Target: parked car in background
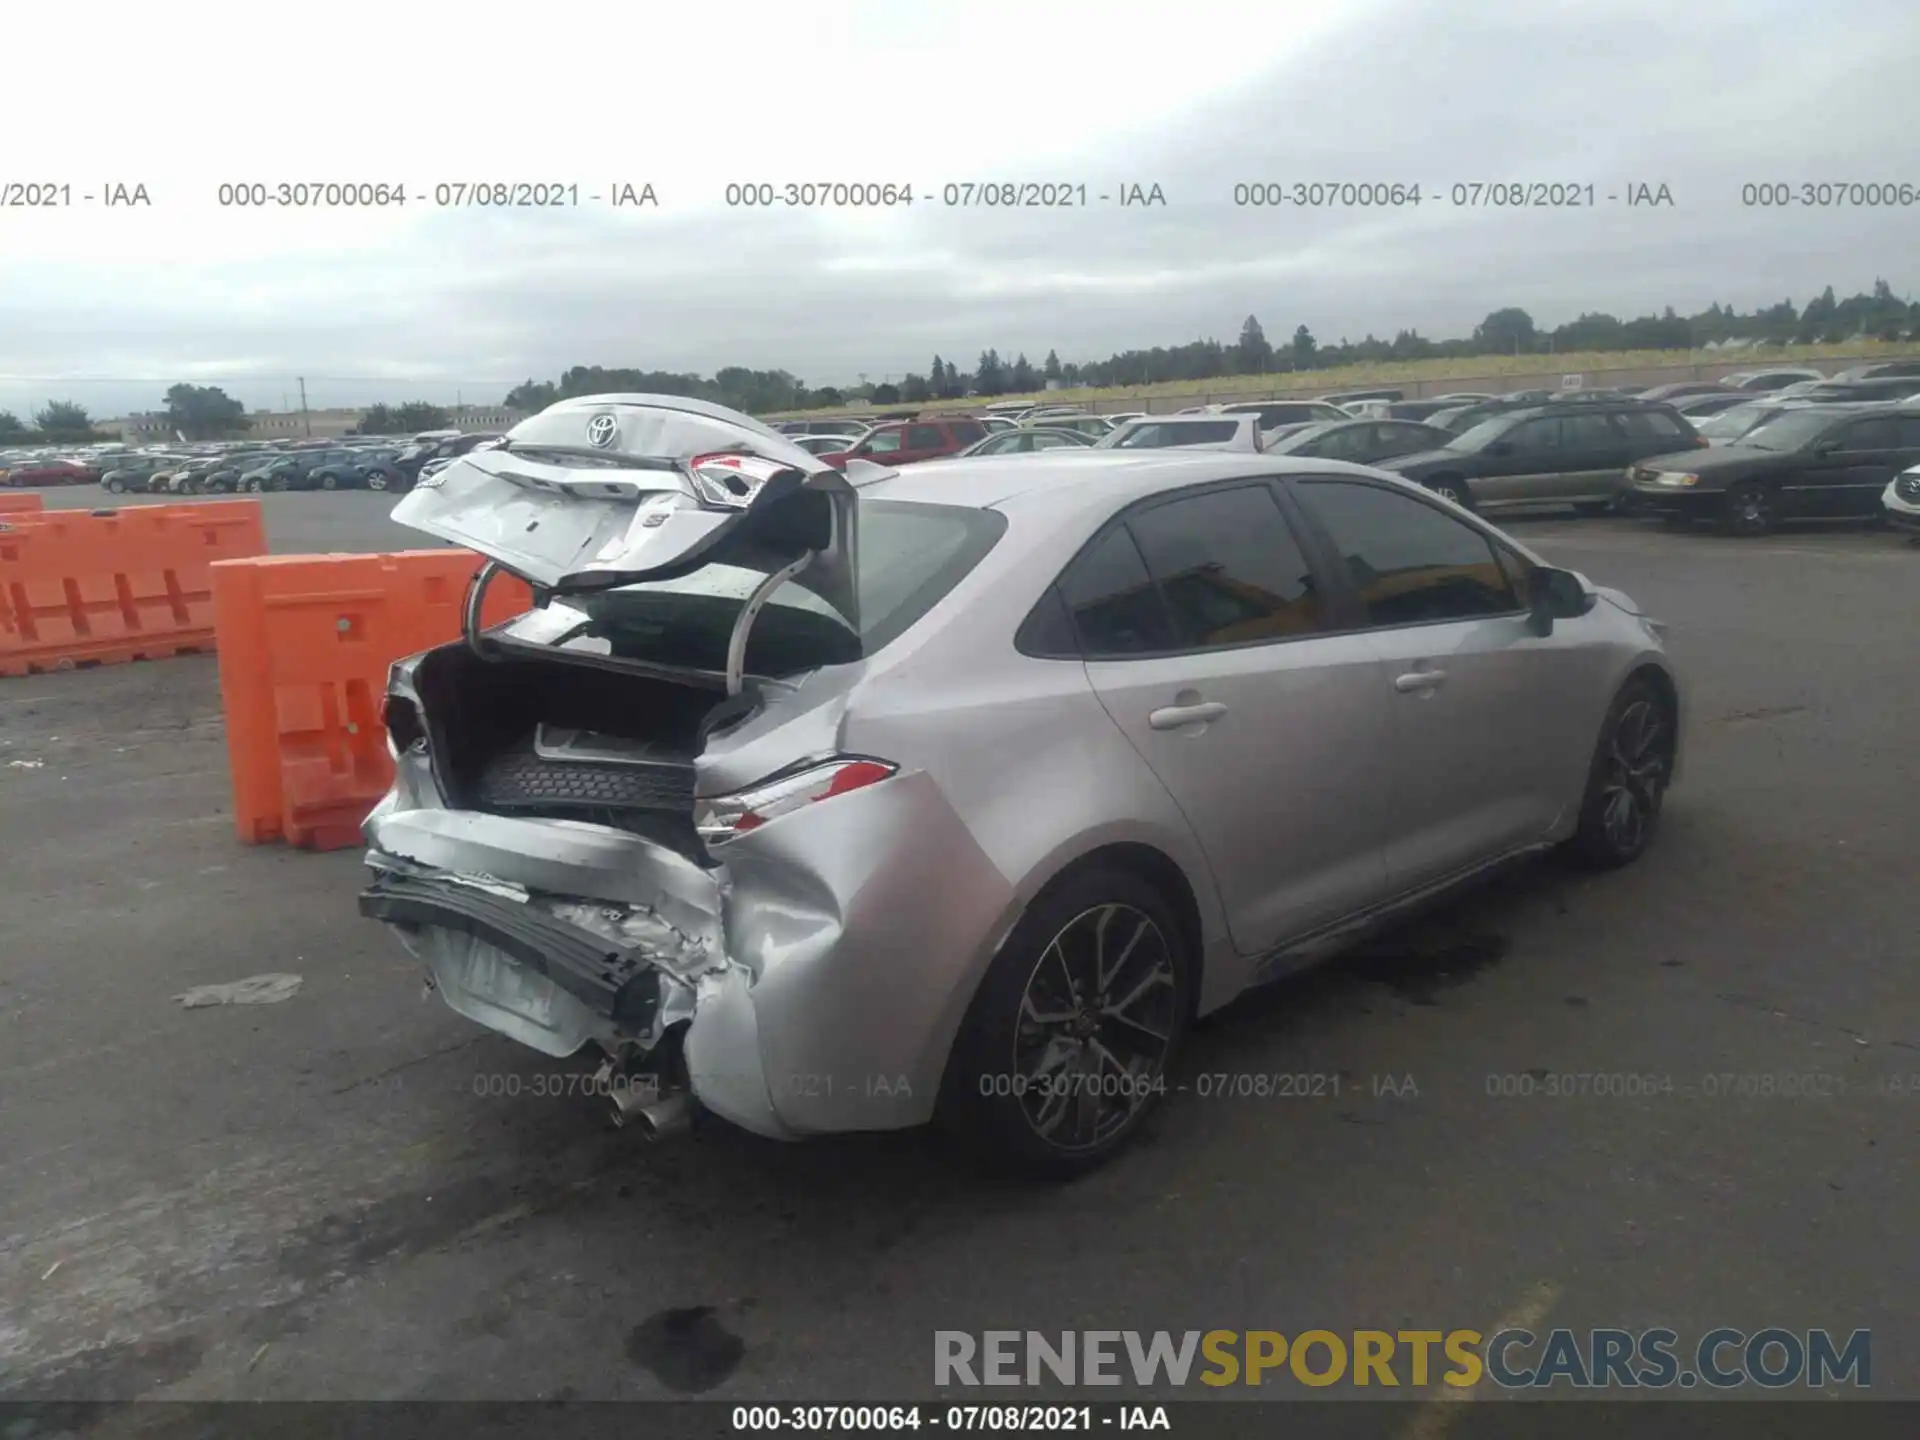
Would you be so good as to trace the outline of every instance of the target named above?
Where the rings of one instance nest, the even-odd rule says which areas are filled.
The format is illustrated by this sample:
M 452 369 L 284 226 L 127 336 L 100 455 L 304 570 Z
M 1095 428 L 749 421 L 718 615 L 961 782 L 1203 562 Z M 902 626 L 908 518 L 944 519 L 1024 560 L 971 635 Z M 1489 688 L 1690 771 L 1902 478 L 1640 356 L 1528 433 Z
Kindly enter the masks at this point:
M 1830 377 L 1833 381 L 1848 382 L 1889 379 L 1910 379 L 1920 383 L 1920 359 L 1869 363 L 1841 370 Z
M 1638 392 L 1638 398 L 1652 401 L 1669 402 L 1686 397 L 1721 394 L 1735 391 L 1735 387 L 1731 387 L 1715 381 L 1683 381 L 1657 385 Z
M 319 452 L 318 458 L 307 469 L 298 488 L 326 490 L 358 489 L 367 487 L 365 451 L 357 448 L 341 448 Z
M 821 457 L 837 464 L 856 458 L 886 465 L 903 465 L 953 454 L 986 437 L 987 431 L 982 421 L 966 417 L 916 420 L 911 422 L 888 422 L 877 426 L 851 448 Z
M 1681 397 L 1671 402 L 1676 411 L 1691 418 L 1703 418 L 1723 412 L 1728 409 L 1751 402 L 1751 395 L 1746 391 L 1694 395 Z
M 820 435 L 802 435 L 789 437 L 802 449 L 813 455 L 824 455 L 848 451 L 859 443 L 861 435 L 852 433 Z
M 1103 417 L 1113 422 L 1116 427 L 1129 421 L 1140 419 L 1149 418 L 1149 412 L 1109 412 Z
M 1046 450 L 1088 447 L 1096 443 L 1092 437 L 1079 430 L 1036 426 L 1022 426 L 1013 430 L 989 435 L 950 457 L 939 457 L 943 460 L 950 459 L 1033 453 Z
M 985 414 L 980 417 L 982 425 L 990 432 L 1000 432 L 1018 428 L 1020 421 L 1017 417 L 1001 414 Z
M 1079 413 L 1051 416 L 1022 422 L 1023 426 L 1074 430 L 1084 435 L 1091 441 L 1096 441 L 1116 428 L 1116 424 L 1110 417 Z
M 1544 398 L 1517 399 L 1509 397 L 1496 397 L 1434 412 L 1423 422 L 1454 434 L 1461 434 L 1489 418 L 1545 404 L 1570 407 L 1635 401 L 1636 397 L 1612 391 L 1569 390 L 1563 391 L 1516 392 Z
M 1875 402 L 1895 402 L 1907 400 L 1920 391 L 1920 380 L 1906 377 L 1890 376 L 1847 381 L 1835 379 L 1809 385 L 1804 388 L 1794 387 L 1776 393 L 1804 400 L 1832 403 Z
M 1262 448 L 1268 453 L 1337 460 L 1372 466 L 1388 458 L 1441 448 L 1452 439 L 1449 433 L 1436 427 L 1405 421 L 1356 419 L 1351 421 L 1308 424 L 1265 435 Z
M 1405 399 L 1405 390 L 1394 388 L 1373 388 L 1369 389 L 1357 389 L 1331 393 L 1316 397 L 1320 402 L 1342 408 L 1349 403 L 1370 401 L 1395 402 Z
M 1338 406 L 1323 401 L 1311 400 L 1231 403 L 1204 407 L 1205 413 L 1225 415 L 1252 415 L 1257 417 L 1259 430 L 1266 431 L 1284 425 L 1343 420 L 1351 417 Z
M 63 457 L 28 457 L 9 465 L 7 483 L 10 487 L 51 487 L 90 484 L 99 478 L 100 472 L 97 466 L 75 458 Z
M 1689 454 L 1651 458 L 1631 469 L 1632 508 L 1676 522 L 1713 519 L 1730 535 L 1766 535 L 1785 519 L 1869 518 L 1881 514 L 1883 493 L 1899 473 L 1920 462 L 1920 412 L 1904 412 L 1886 406 L 1809 406 L 1784 413 L 1733 443 Z
M 1263 446 L 1259 415 L 1251 413 L 1158 416 L 1131 422 L 1116 429 L 1095 443 L 1098 449 L 1145 449 L 1186 448 L 1259 453 Z
M 1414 422 L 1424 422 L 1439 412 L 1472 403 L 1478 398 L 1441 397 L 1423 399 L 1387 402 L 1383 416 L 1378 417 Z
M 858 430 L 858 426 L 845 417 L 840 418 L 785 421 L 773 427 L 780 433 L 792 436 L 845 434 L 852 430 Z
M 149 478 L 162 462 L 158 456 L 129 456 L 116 459 L 101 473 L 100 484 L 109 494 L 144 493 L 147 489 Z
M 1681 688 L 1654 622 L 1627 596 L 1553 567 L 1506 535 L 1386 476 L 1280 459 L 1184 452 L 1125 458 L 1088 448 L 1010 464 L 961 462 L 851 480 L 739 417 L 664 396 L 608 396 L 565 402 L 527 421 L 512 441 L 584 450 L 589 416 L 646 409 L 669 415 L 624 427 L 651 440 L 626 476 L 630 500 L 558 485 L 529 530 L 524 494 L 485 453 L 456 462 L 457 480 L 403 499 L 395 520 L 479 553 L 557 597 L 557 604 L 395 663 L 383 712 L 397 762 L 394 786 L 368 817 L 361 915 L 387 924 L 456 1011 L 548 1057 L 603 1058 L 601 1103 L 653 1134 L 676 1133 L 694 1106 L 771 1139 L 944 1123 L 1001 1163 L 1057 1179 L 1089 1171 L 1128 1145 L 1172 1086 L 1188 1026 L 1254 986 L 1372 936 L 1412 908 L 1550 849 L 1594 870 L 1633 864 L 1653 842 L 1680 753 Z M 788 1084 L 793 1074 L 890 1077 L 887 1086 Z M 687 526 L 641 529 L 640 514 L 665 502 Z M 586 534 L 619 538 L 579 569 Z
M 1765 393 L 1775 391 L 1792 384 L 1823 381 L 1826 377 L 1820 370 L 1804 367 L 1774 367 L 1774 368 L 1736 372 L 1722 377 L 1720 384 L 1751 392 Z
M 1803 408 L 1815 402 L 1765 395 L 1701 419 L 1692 420 L 1697 432 L 1713 445 L 1733 443 L 1746 434 L 1779 415 L 1797 408 Z
M 1882 497 L 1885 521 L 1892 527 L 1907 533 L 1915 543 L 1920 543 L 1920 464 L 1905 471 L 1888 485 Z
M 1670 406 L 1644 401 L 1611 401 L 1579 405 L 1544 404 L 1493 416 L 1440 448 L 1383 460 L 1378 467 L 1412 480 L 1468 510 L 1544 504 L 1571 505 L 1581 514 L 1605 513 L 1627 494 L 1627 471 L 1637 461 L 1690 448 L 1705 450 L 1707 442 Z

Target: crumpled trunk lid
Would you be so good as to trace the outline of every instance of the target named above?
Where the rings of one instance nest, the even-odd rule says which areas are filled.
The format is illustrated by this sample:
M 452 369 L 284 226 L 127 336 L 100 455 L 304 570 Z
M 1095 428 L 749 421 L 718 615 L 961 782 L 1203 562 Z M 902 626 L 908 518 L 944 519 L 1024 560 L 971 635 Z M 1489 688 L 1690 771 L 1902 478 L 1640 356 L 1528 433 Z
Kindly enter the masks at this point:
M 857 628 L 859 618 L 854 584 L 855 490 L 847 475 L 750 417 L 702 401 L 658 395 L 611 395 L 565 400 L 515 427 L 497 447 L 478 449 L 423 478 L 393 509 L 395 521 L 477 551 L 549 594 L 593 591 L 682 575 L 714 562 L 768 570 L 809 559 L 792 581 L 821 596 Z

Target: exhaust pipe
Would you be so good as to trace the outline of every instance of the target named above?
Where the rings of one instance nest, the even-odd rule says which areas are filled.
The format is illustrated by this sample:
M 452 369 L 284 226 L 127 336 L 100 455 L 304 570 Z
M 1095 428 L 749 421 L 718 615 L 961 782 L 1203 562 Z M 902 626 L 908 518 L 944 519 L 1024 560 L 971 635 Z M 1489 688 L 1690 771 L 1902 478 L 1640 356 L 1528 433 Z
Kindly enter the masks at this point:
M 648 1141 L 657 1142 L 677 1135 L 688 1129 L 691 1121 L 692 1105 L 688 1092 L 682 1090 L 664 1094 L 642 1088 L 621 1087 L 611 1095 L 611 1118 L 616 1128 L 637 1127 Z

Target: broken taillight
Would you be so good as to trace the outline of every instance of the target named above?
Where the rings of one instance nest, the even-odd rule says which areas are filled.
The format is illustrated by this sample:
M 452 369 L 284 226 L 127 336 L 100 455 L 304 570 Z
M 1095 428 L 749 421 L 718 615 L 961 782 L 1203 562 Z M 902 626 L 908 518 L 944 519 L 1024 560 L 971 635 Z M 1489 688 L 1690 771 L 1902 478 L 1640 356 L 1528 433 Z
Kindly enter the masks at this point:
M 893 776 L 899 768 L 890 762 L 864 757 L 841 757 L 771 778 L 735 794 L 696 801 L 696 830 L 710 845 L 723 842 L 805 806 L 870 786 Z

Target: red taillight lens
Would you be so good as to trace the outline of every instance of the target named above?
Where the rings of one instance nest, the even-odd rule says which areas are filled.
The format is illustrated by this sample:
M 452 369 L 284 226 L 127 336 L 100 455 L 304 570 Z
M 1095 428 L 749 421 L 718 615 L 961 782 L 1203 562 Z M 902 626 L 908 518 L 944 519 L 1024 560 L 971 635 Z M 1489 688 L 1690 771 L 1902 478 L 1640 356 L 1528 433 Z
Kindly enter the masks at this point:
M 898 767 L 888 762 L 865 758 L 848 757 L 825 762 L 788 775 L 780 776 L 736 794 L 702 801 L 696 805 L 696 829 L 709 843 L 720 843 L 811 804 L 867 787 L 894 776 Z

